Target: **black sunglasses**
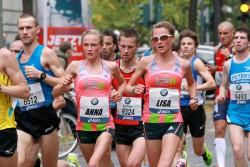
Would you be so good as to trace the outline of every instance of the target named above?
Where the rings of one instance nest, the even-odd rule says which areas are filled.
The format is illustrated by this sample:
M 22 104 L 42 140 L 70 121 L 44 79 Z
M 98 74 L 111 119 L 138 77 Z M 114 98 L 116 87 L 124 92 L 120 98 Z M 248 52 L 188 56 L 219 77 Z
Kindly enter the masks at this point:
M 151 37 L 151 40 L 154 42 L 158 42 L 159 40 L 162 41 L 166 41 L 169 37 L 173 37 L 171 36 L 173 35 L 166 34 L 156 37 Z

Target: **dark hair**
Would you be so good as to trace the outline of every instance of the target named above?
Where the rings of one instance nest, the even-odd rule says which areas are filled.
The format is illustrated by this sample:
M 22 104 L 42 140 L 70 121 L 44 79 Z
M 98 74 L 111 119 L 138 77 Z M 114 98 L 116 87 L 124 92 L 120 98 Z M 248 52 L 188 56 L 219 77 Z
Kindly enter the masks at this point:
M 131 28 L 127 28 L 123 30 L 122 31 L 120 34 L 119 38 L 119 42 L 122 36 L 125 37 L 135 37 L 135 41 L 137 45 L 139 42 L 139 35 L 137 31 L 135 29 Z
M 117 38 L 116 34 L 112 31 L 107 29 L 103 30 L 102 29 L 101 34 L 104 36 L 111 36 L 113 39 L 113 44 L 117 45 Z
M 60 50 L 64 53 L 66 53 L 68 49 L 71 49 L 71 42 L 67 41 L 63 41 L 59 46 L 59 50 Z
M 17 24 L 18 26 L 18 23 L 19 19 L 32 17 L 34 19 L 34 23 L 36 27 L 38 27 L 38 23 L 37 18 L 32 14 L 28 13 L 24 13 L 20 15 L 18 19 Z
M 112 31 L 107 29 L 103 30 L 101 32 L 103 36 L 111 36 L 113 39 L 113 43 L 115 46 L 116 44 L 115 53 L 119 52 L 118 43 L 117 39 L 117 35 Z
M 234 34 L 234 36 L 236 32 L 243 32 L 247 34 L 248 41 L 250 41 L 250 30 L 247 28 L 242 26 L 242 27 L 235 28 L 237 29 L 235 30 Z
M 15 37 L 14 41 L 19 40 L 21 40 L 20 36 L 17 34 Z
M 197 35 L 197 34 L 189 29 L 186 29 L 184 30 L 180 33 L 179 40 L 180 43 L 182 39 L 186 37 L 188 37 L 194 40 L 195 45 L 197 48 L 199 43 L 199 39 Z

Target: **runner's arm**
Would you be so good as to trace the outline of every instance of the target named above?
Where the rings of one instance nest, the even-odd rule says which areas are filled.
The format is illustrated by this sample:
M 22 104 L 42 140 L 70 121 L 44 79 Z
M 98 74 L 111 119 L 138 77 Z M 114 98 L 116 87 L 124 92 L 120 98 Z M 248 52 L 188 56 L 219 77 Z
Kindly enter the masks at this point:
M 29 89 L 27 85 L 26 86 L 26 81 L 18 65 L 18 63 L 17 61 L 10 51 L 1 49 L 0 59 L 3 60 L 2 62 L 8 77 L 13 81 L 14 85 L 12 86 L 7 86 L 1 85 L 2 88 L 0 92 L 11 96 L 14 97 L 24 99 L 28 99 L 30 95 Z
M 230 64 L 231 61 L 229 60 L 226 62 L 225 63 L 223 67 L 223 79 L 221 85 L 220 84 L 219 95 L 216 97 L 215 102 L 215 103 L 220 104 L 222 104 L 225 100 L 227 96 L 229 84 L 228 72 Z
M 147 67 L 151 58 L 149 57 L 142 57 L 138 63 L 136 67 L 136 69 L 129 82 L 126 86 L 125 89 L 125 93 L 128 94 L 133 94 L 132 89 L 132 88 L 134 89 L 134 93 L 137 94 L 142 94 L 140 93 L 144 92 L 145 87 L 144 87 L 140 85 L 135 85 L 141 76 L 145 74 L 146 72 Z M 134 88 L 132 87 L 135 86 Z
M 183 70 L 184 68 L 187 84 L 187 88 L 190 96 L 190 100 L 189 104 L 192 110 L 196 110 L 198 107 L 197 92 L 196 93 L 197 89 L 197 85 L 194 79 L 192 74 L 191 65 L 190 66 L 189 61 L 182 59 Z
M 194 63 L 195 70 L 196 70 L 198 74 L 202 76 L 202 77 L 205 81 L 206 82 L 200 85 L 197 85 L 197 91 L 201 90 L 202 91 L 206 90 L 205 91 L 209 90 L 214 89 L 216 88 L 216 84 L 212 76 L 208 70 L 207 70 L 205 65 L 204 64 L 200 59 L 196 59 L 196 61 Z
M 52 49 L 46 48 L 45 48 L 42 54 L 43 54 L 42 60 L 43 58 L 45 62 L 45 64 L 47 64 L 49 69 L 52 71 L 55 76 L 56 77 L 54 77 L 47 75 L 46 74 L 46 78 L 43 81 L 52 86 L 58 85 L 57 84 L 60 80 L 60 78 L 64 76 L 65 72 L 60 63 L 58 58 L 56 54 Z M 39 76 L 40 78 L 40 75 Z
M 72 83 L 74 78 L 76 77 L 77 73 L 78 66 L 80 65 L 80 61 L 74 61 L 70 63 L 66 70 L 65 75 L 66 76 L 62 77 L 58 84 L 53 88 L 53 90 L 52 94 L 54 98 L 59 96 L 63 93 L 69 92 L 71 89 L 71 83 Z

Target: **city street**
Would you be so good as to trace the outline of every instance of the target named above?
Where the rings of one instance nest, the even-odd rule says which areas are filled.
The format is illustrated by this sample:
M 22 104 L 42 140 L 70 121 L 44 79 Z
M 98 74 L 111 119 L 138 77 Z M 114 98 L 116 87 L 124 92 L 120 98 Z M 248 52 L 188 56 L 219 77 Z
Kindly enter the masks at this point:
M 120 142 L 127 142 L 122 135 L 131 134 L 129 138 L 143 134 L 136 125 L 132 128 L 124 126 L 135 124 L 135 121 L 141 123 L 141 108 L 144 104 L 147 112 L 143 121 L 155 122 L 155 125 L 148 125 L 147 134 L 147 139 L 154 139 L 163 133 L 175 133 L 170 140 L 166 134 L 167 142 L 153 142 L 147 145 L 151 166 L 154 159 L 158 167 L 162 164 L 172 165 L 167 159 L 174 154 L 171 145 L 175 148 L 179 144 L 176 135 L 180 136 L 182 132 L 181 121 L 180 105 L 196 101 L 202 103 L 203 90 L 207 92 L 204 106 L 206 115 L 206 122 L 204 126 L 204 113 L 193 114 L 187 109 L 186 115 L 193 119 L 202 120 L 201 124 L 192 120 L 191 131 L 194 136 L 199 136 L 201 129 L 203 135 L 205 129 L 205 142 L 206 146 L 213 156 L 211 167 L 218 167 L 214 145 L 215 132 L 213 117 L 215 88 L 221 87 L 220 95 L 226 96 L 226 91 L 231 92 L 232 113 L 228 121 L 244 125 L 245 130 L 249 130 L 250 102 L 250 0 L 125 0 L 0 0 L 0 46 L 1 50 L 0 77 L 0 166 L 31 166 L 33 158 L 37 158 L 37 166 L 43 167 L 42 160 L 46 166 L 55 166 L 57 159 L 60 167 L 64 166 L 68 155 L 73 152 L 78 156 L 78 160 L 81 167 L 88 167 L 77 143 L 79 139 L 84 143 L 93 143 L 100 133 L 107 130 L 113 135 L 114 131 L 106 128 L 114 127 L 114 122 L 126 125 L 116 126 L 120 133 Z M 188 130 L 186 137 L 187 167 L 206 167 L 202 156 L 195 155 L 191 135 Z M 128 167 L 134 162 L 139 166 L 144 167 L 139 154 L 144 145 L 142 136 L 135 153 L 130 156 L 134 158 L 126 159 L 126 149 L 118 149 L 119 157 L 125 157 L 125 162 Z M 232 147 L 227 127 L 225 139 L 226 143 L 225 167 L 235 167 Z M 246 163 L 250 167 L 250 148 L 245 137 L 245 146 L 233 148 L 239 152 L 244 150 Z M 235 133 L 240 130 L 230 125 L 231 135 L 234 143 L 238 143 L 240 136 L 245 134 Z M 114 167 L 120 167 L 115 147 L 110 154 Z M 117 107 L 118 120 L 112 122 L 110 111 L 113 105 Z M 155 152 L 168 149 L 168 154 L 162 154 L 163 160 L 158 163 L 159 155 Z M 106 153 L 102 146 L 98 142 L 96 151 Z M 224 145 L 224 140 L 216 139 L 216 146 Z M 18 134 L 18 143 L 16 134 L 10 135 L 17 129 L 22 130 Z M 92 151 L 94 143 L 82 151 Z M 99 138 L 100 143 L 113 140 L 110 136 L 108 140 Z M 16 142 L 18 155 L 12 155 Z M 96 158 L 92 158 L 89 164 L 93 167 L 92 162 L 99 163 Z M 227 97 L 218 97 L 216 101 L 219 103 Z M 69 159 L 73 164 L 76 158 L 73 154 Z M 243 157 L 243 153 L 236 156 L 237 160 Z M 203 143 L 196 139 L 200 149 Z M 179 99 L 181 95 L 185 98 L 184 102 Z M 218 112 L 219 118 L 224 116 Z M 224 149 L 216 147 L 217 151 Z M 162 148 L 159 143 L 164 143 Z M 108 149 L 110 144 L 105 144 Z M 211 161 L 209 156 L 206 161 Z M 250 137 L 250 131 L 246 134 Z M 4 133 L 10 133 L 7 137 Z M 92 156 L 102 158 L 103 156 Z
M 205 106 L 207 118 L 206 127 L 206 132 L 205 141 L 208 148 L 211 152 L 213 155 L 213 162 L 211 166 L 211 167 L 215 167 L 216 165 L 216 160 L 214 148 L 214 129 L 212 116 L 213 112 L 212 113 L 213 107 L 213 102 L 212 100 L 208 100 Z M 195 155 L 193 151 L 191 137 L 189 133 L 187 136 L 188 147 L 187 145 L 188 160 L 189 166 L 190 167 L 204 167 L 206 166 L 203 161 L 202 157 L 199 157 Z M 226 167 L 234 167 L 233 154 L 229 137 L 228 132 L 226 135 L 227 152 L 226 150 Z M 74 152 L 79 156 L 79 161 L 82 167 L 87 167 L 87 165 L 79 149 L 77 148 L 78 149 Z M 112 153 L 112 160 L 115 166 L 115 167 L 119 167 L 119 163 L 117 158 L 115 150 L 113 150 Z M 250 165 L 249 161 L 248 164 L 249 165 Z M 247 148 L 247 146 L 244 147 Z

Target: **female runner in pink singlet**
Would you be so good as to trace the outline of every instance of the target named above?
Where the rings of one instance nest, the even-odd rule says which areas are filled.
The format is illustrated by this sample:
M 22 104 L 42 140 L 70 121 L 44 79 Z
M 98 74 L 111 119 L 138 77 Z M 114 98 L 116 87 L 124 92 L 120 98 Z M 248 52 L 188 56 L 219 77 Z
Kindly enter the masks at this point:
M 107 157 L 111 148 L 111 143 L 113 139 L 115 128 L 113 118 L 110 111 L 109 104 L 110 99 L 111 99 L 117 102 L 121 100 L 123 91 L 126 84 L 124 79 L 120 73 L 120 71 L 116 63 L 107 61 L 100 59 L 99 53 L 102 47 L 103 38 L 99 31 L 93 29 L 91 30 L 86 30 L 82 36 L 82 45 L 86 59 L 78 61 L 73 61 L 67 68 L 65 77 L 61 81 L 54 89 L 53 96 L 56 97 L 60 94 L 68 91 L 71 83 L 74 82 L 75 86 L 76 97 L 78 113 L 77 126 L 76 130 L 80 148 L 85 159 L 89 166 L 100 166 L 101 164 L 104 166 L 113 166 L 109 156 Z M 112 78 L 116 78 L 119 84 L 119 87 L 117 91 L 111 91 Z
M 152 46 L 156 49 L 156 53 L 150 56 L 142 58 L 137 65 L 136 70 L 125 89 L 125 93 L 141 94 L 145 90 L 136 84 L 137 80 L 145 73 L 145 81 L 146 89 L 144 99 L 143 120 L 145 124 L 145 128 L 146 146 L 150 167 L 170 167 L 182 136 L 183 130 L 183 121 L 180 109 L 180 93 L 181 83 L 184 75 L 186 75 L 188 90 L 191 98 L 190 101 L 190 105 L 192 109 L 197 109 L 198 105 L 196 97 L 196 84 L 193 78 L 191 68 L 189 62 L 172 53 L 172 45 L 174 41 L 174 35 L 175 27 L 170 23 L 166 21 L 162 21 L 153 26 L 151 34 L 151 40 Z

